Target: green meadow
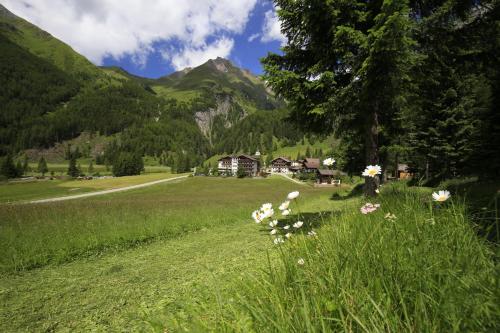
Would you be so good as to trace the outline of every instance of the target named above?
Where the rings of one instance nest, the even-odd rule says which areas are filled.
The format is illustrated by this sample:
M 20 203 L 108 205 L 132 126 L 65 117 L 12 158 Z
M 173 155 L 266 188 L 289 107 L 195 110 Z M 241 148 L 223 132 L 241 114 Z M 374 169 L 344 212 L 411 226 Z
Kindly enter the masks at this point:
M 191 177 L 182 180 L 124 192 L 83 199 L 41 204 L 0 204 L 0 246 L 2 252 L 0 282 L 0 330 L 7 332 L 69 331 L 238 332 L 493 332 L 499 328 L 499 299 L 497 256 L 494 246 L 476 235 L 462 200 L 457 196 L 440 205 L 431 202 L 431 188 L 408 188 L 403 184 L 385 186 L 376 202 L 382 204 L 377 211 L 363 216 L 359 209 L 366 201 L 349 188 L 314 188 L 293 183 L 281 177 L 250 179 Z M 300 196 L 292 204 L 293 214 L 287 218 L 276 213 L 281 226 L 303 220 L 304 226 L 282 245 L 274 245 L 266 221 L 257 225 L 251 218 L 252 211 L 269 201 L 276 207 L 294 190 L 300 191 Z M 391 220 L 384 218 L 388 212 L 397 217 Z M 311 229 L 317 233 L 317 237 L 306 236 Z

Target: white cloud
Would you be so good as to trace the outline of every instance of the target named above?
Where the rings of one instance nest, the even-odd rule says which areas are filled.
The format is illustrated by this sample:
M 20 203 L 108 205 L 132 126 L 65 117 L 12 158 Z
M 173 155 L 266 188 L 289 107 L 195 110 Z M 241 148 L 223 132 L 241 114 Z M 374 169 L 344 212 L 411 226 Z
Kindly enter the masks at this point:
M 282 45 L 286 44 L 287 40 L 285 36 L 281 33 L 281 25 L 279 20 L 274 10 L 270 10 L 265 13 L 265 17 L 261 40 L 262 42 L 279 41 Z
M 153 51 L 153 43 L 172 40 L 178 42 L 182 52 L 169 58 L 178 65 L 184 63 L 194 64 L 207 55 L 216 56 L 228 56 L 233 45 L 233 41 L 225 36 L 242 33 L 247 23 L 250 13 L 258 0 L 182 0 L 153 0 L 147 1 L 131 0 L 0 0 L 8 9 L 38 26 L 65 42 L 97 64 L 101 64 L 104 57 L 111 56 L 117 59 L 129 55 L 140 65 L 145 65 L 149 54 Z M 209 36 L 213 42 L 208 43 Z
M 252 34 L 248 39 L 249 42 L 252 42 L 259 37 L 260 37 L 260 34 L 258 33 L 254 33 L 256 34 Z
M 211 59 L 219 57 L 227 57 L 230 53 L 234 44 L 234 40 L 224 37 L 212 43 L 199 46 L 187 47 L 180 51 L 172 50 L 171 54 L 162 53 L 164 58 L 170 60 L 173 67 L 178 70 L 188 67 L 196 67 Z

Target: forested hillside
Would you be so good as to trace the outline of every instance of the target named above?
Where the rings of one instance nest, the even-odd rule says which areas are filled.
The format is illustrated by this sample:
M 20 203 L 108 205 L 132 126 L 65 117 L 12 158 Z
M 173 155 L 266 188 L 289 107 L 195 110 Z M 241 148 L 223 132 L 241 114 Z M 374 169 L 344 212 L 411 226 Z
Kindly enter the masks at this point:
M 104 156 L 84 156 L 111 165 L 121 151 L 144 156 L 156 156 L 162 164 L 168 165 L 179 171 L 187 170 L 216 153 L 271 151 L 273 147 L 273 140 L 280 139 L 293 144 L 303 137 L 293 124 L 283 122 L 288 113 L 283 109 L 278 112 L 273 112 L 285 104 L 274 97 L 261 80 L 250 73 L 235 66 L 228 60 L 220 58 L 210 60 L 197 68 L 189 68 L 155 80 L 135 76 L 117 67 L 99 68 L 77 53 L 67 45 L 0 6 L 0 83 L 3 88 L 0 92 L 0 155 L 16 155 L 27 149 L 46 149 L 54 145 L 77 137 L 84 132 L 112 137 Z

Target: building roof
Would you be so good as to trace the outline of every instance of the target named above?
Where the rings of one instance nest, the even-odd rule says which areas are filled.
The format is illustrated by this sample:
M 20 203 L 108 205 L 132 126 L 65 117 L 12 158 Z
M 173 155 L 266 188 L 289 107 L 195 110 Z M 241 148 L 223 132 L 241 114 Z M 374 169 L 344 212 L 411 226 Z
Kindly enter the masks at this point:
M 306 168 L 311 169 L 318 169 L 320 166 L 320 159 L 316 158 L 307 158 L 304 160 L 304 164 Z
M 242 154 L 236 156 L 234 155 L 229 155 L 219 158 L 218 161 L 224 160 L 226 159 L 239 158 L 243 158 L 250 159 L 254 161 L 258 161 L 258 159 L 256 157 L 248 155 Z
M 284 157 L 278 157 L 274 159 L 270 162 L 272 163 L 280 159 L 285 161 L 285 162 L 289 163 L 293 162 L 291 160 Z
M 319 169 L 318 172 L 320 175 L 325 176 L 334 176 L 335 174 L 334 170 L 324 169 Z
M 398 171 L 408 172 L 408 165 L 406 164 L 398 164 Z
M 258 161 L 258 159 L 254 157 L 249 155 L 242 154 L 237 156 L 239 158 L 243 158 L 250 159 L 256 161 Z

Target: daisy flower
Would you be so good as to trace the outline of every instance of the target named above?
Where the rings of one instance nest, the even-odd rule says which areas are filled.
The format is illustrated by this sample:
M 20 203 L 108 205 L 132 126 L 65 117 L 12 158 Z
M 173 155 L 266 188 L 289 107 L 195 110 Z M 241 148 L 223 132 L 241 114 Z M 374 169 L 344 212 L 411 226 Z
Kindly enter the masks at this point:
M 282 215 L 285 216 L 289 215 L 291 212 L 291 210 L 287 209 L 286 209 L 282 211 Z
M 275 235 L 277 232 L 277 230 L 276 229 L 272 229 L 270 232 L 271 235 Z
M 290 202 L 291 201 L 286 201 L 282 203 L 279 207 L 280 210 L 282 211 L 288 209 Z
M 294 192 L 290 192 L 287 197 L 289 201 L 290 200 L 296 199 L 299 195 L 299 192 L 297 191 L 292 191 Z
M 378 204 L 366 203 L 365 205 L 360 208 L 361 213 L 365 214 L 371 213 L 377 210 L 380 206 L 380 204 Z
M 299 228 L 303 225 L 303 222 L 301 221 L 297 221 L 297 222 L 293 224 L 293 227 L 298 229 Z
M 274 228 L 276 225 L 277 227 L 278 221 L 276 220 L 274 220 L 270 222 L 269 225 L 270 227 Z
M 378 165 L 368 165 L 364 171 L 363 170 L 362 176 L 369 177 L 374 177 L 377 175 L 381 174 L 381 167 Z
M 323 161 L 323 165 L 328 166 L 332 166 L 335 162 L 336 161 L 332 158 L 328 158 Z
M 314 231 L 312 230 L 307 233 L 308 235 L 308 236 L 312 237 L 316 237 L 317 235 L 318 234 Z
M 287 230 L 291 227 L 288 225 L 287 225 L 282 228 L 286 230 Z
M 257 210 L 252 213 L 252 217 L 256 223 L 261 223 L 264 218 L 262 214 L 259 210 Z
M 289 233 L 285 234 L 286 239 L 287 238 L 289 238 L 293 235 L 290 233 Z
M 305 262 L 303 258 L 299 258 L 301 259 L 298 259 L 297 263 L 300 265 L 304 265 Z
M 440 190 L 440 191 L 432 193 L 432 196 L 435 201 L 439 202 L 443 202 L 447 200 L 451 195 L 449 191 L 445 190 Z
M 277 244 L 284 243 L 284 240 L 280 237 L 276 237 L 278 238 L 275 238 L 273 242 L 277 245 Z

